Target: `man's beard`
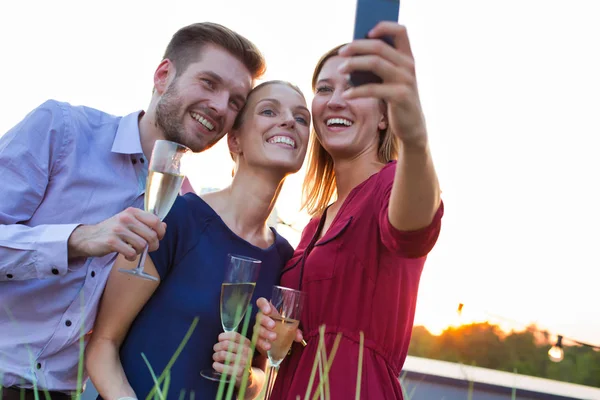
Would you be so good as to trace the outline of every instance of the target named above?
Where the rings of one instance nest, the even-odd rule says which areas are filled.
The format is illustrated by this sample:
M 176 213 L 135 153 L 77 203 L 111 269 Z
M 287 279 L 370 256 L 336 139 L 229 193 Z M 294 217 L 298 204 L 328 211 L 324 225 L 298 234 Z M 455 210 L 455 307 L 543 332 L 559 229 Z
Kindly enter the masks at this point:
M 188 146 L 184 142 L 184 133 L 183 116 L 179 116 L 180 109 L 182 103 L 178 92 L 176 88 L 176 82 L 174 81 L 167 89 L 158 102 L 156 107 L 155 116 L 155 124 L 163 131 L 164 137 L 167 140 L 182 144 Z
M 183 120 L 185 112 L 182 107 L 183 102 L 176 87 L 176 81 L 173 81 L 158 101 L 155 112 L 155 125 L 164 132 L 164 139 L 181 144 L 190 148 L 194 153 L 201 152 L 210 148 L 220 140 L 223 134 L 211 137 L 207 143 L 205 139 L 200 139 L 200 143 L 196 143 L 193 139 L 186 138 Z M 214 120 L 219 121 L 218 116 L 211 110 L 203 107 L 201 111 Z M 183 115 L 179 115 L 182 110 L 184 111 Z

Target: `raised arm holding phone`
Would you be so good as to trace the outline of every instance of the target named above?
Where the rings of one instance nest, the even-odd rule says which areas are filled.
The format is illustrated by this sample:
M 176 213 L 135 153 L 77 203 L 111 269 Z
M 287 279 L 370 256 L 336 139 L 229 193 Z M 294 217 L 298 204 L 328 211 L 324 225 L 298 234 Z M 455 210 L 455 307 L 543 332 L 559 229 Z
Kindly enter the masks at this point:
M 403 399 L 398 378 L 407 353 L 413 323 L 420 276 L 428 254 L 435 245 L 440 231 L 443 209 L 438 182 L 429 147 L 427 131 L 418 93 L 414 61 L 406 28 L 396 23 L 397 13 L 390 16 L 390 0 L 359 0 L 358 8 L 366 11 L 357 14 L 357 27 L 363 26 L 363 19 L 371 20 L 370 12 L 383 22 L 373 23 L 366 40 L 360 36 L 348 45 L 336 47 L 324 55 L 315 68 L 312 82 L 315 96 L 312 105 L 314 128 L 306 178 L 304 184 L 305 206 L 313 218 L 306 227 L 292 258 L 283 270 L 280 285 L 306 292 L 306 299 L 300 321 L 302 333 L 281 365 L 270 399 L 277 400 L 293 400 L 306 394 L 314 361 L 318 356 L 319 328 L 325 324 L 324 342 L 329 355 L 337 335 L 342 335 L 329 375 L 328 391 L 334 400 L 355 398 L 360 343 L 364 342 L 360 398 L 387 399 Z M 258 350 L 265 353 L 276 336 L 270 316 L 273 310 L 265 298 L 256 302 L 261 310 L 257 320 L 261 326 Z M 312 391 L 318 386 L 320 377 L 316 375 Z M 390 44 L 377 38 L 387 37 Z

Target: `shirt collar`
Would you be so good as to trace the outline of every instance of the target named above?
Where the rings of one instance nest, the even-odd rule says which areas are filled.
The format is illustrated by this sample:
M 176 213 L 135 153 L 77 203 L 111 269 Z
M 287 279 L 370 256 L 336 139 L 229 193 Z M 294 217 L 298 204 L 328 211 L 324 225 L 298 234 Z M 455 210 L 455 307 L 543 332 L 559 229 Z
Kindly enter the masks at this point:
M 142 110 L 139 110 L 121 118 L 115 137 L 111 151 L 115 153 L 126 154 L 143 154 L 140 138 L 140 134 L 138 122 L 139 116 Z

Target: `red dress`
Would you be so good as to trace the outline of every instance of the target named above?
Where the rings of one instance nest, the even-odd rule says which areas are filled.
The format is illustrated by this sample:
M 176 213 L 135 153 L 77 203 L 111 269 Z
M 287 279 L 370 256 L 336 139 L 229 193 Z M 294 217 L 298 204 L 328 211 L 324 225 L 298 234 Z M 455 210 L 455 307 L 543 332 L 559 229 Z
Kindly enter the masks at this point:
M 388 206 L 396 165 L 393 161 L 353 189 L 341 207 L 325 235 L 317 241 L 325 216 L 311 220 L 304 230 L 298 248 L 282 272 L 281 286 L 300 288 L 307 293 L 301 320 L 301 326 L 307 346 L 294 343 L 291 354 L 284 359 L 277 377 L 271 400 L 296 400 L 298 395 L 304 399 L 317 351 L 320 325 L 326 324 L 325 341 L 328 357 L 338 332 L 343 334 L 329 374 L 330 399 L 335 400 L 355 399 L 360 331 L 365 333 L 360 400 L 403 399 L 398 379 L 407 353 L 413 324 L 419 281 L 426 256 L 433 247 L 440 232 L 443 203 L 439 208 L 430 226 L 414 232 L 399 232 L 388 221 Z M 311 398 L 319 381 L 317 370 L 312 389 Z

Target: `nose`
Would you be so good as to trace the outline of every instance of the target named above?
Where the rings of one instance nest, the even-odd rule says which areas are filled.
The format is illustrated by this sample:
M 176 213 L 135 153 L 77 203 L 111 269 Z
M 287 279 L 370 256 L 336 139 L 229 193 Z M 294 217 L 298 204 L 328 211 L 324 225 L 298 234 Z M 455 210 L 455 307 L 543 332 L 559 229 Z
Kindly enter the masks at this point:
M 343 91 L 342 89 L 336 88 L 333 92 L 327 103 L 327 106 L 332 109 L 338 109 L 345 108 L 347 105 L 346 100 L 342 97 Z
M 286 127 L 284 128 L 292 129 L 294 128 L 296 123 L 295 118 L 290 109 L 282 114 L 282 120 L 280 124 L 281 127 Z
M 209 102 L 209 108 L 216 113 L 217 116 L 222 117 L 224 116 L 227 110 L 229 101 L 229 94 L 225 91 L 221 91 L 214 93 Z

